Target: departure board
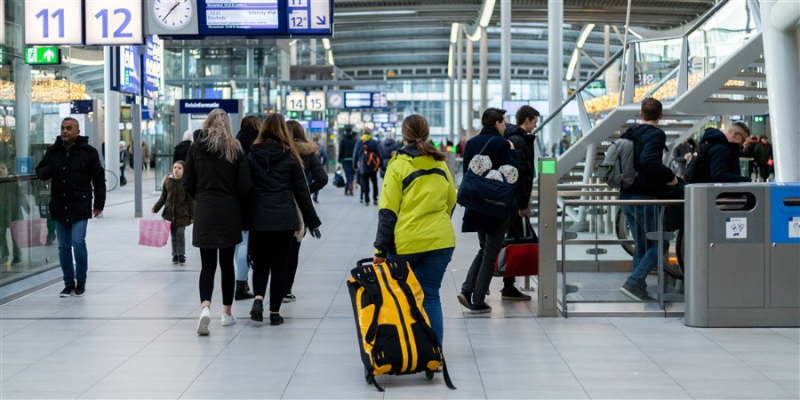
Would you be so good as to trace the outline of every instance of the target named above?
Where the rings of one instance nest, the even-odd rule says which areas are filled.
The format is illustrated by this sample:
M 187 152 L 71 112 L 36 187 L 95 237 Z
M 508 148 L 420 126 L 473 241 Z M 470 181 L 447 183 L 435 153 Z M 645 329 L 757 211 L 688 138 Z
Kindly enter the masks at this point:
M 306 35 L 319 37 L 332 35 L 332 0 L 197 0 L 198 30 L 197 34 L 205 36 L 244 36 L 248 37 L 261 36 L 283 37 L 288 36 Z

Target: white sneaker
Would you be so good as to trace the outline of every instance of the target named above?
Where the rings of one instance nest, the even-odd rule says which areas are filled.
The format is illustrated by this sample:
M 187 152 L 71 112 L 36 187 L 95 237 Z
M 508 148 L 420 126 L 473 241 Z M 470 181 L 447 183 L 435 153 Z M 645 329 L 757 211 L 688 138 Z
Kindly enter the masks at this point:
M 221 316 L 221 325 L 224 326 L 228 326 L 233 325 L 237 322 L 235 318 L 232 315 L 226 314 L 223 312 Z
M 209 326 L 211 319 L 210 311 L 209 307 L 203 307 L 200 317 L 197 330 L 198 335 L 209 335 L 210 331 L 209 330 Z

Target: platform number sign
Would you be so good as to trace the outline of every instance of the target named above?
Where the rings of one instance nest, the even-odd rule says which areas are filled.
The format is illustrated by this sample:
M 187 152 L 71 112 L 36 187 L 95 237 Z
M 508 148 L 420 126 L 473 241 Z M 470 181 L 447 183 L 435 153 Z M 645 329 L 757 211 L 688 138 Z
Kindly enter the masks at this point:
M 322 91 L 317 91 L 315 92 L 309 92 L 306 98 L 306 111 L 326 111 L 326 93 Z
M 25 22 L 25 43 L 29 45 L 59 45 L 82 44 L 83 40 L 82 34 L 83 30 L 82 0 L 25 0 L 24 6 Z
M 331 4 L 330 0 L 287 0 L 288 12 L 288 33 L 293 34 L 320 34 L 325 35 L 331 33 Z
M 305 100 L 306 102 L 306 96 L 305 92 L 292 92 L 287 95 L 286 100 L 286 107 L 287 111 L 305 111 L 306 109 Z
M 144 43 L 143 26 L 143 0 L 117 0 L 113 1 L 103 0 L 85 0 L 84 17 L 86 24 L 86 45 L 119 45 L 140 44 Z

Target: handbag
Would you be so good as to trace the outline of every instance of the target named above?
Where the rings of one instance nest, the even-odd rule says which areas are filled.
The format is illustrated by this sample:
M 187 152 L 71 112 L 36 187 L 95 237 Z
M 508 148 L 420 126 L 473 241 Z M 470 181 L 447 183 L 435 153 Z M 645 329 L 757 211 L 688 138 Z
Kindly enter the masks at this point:
M 338 167 L 337 167 L 335 172 L 333 182 L 333 186 L 338 188 L 342 188 L 346 186 L 346 183 L 343 170 L 341 166 L 340 166 Z
M 501 218 L 507 218 L 512 211 L 516 208 L 515 191 L 515 185 L 507 182 L 504 176 L 502 181 L 495 180 L 486 178 L 488 171 L 481 175 L 476 174 L 468 168 L 459 187 L 457 201 L 462 206 L 473 211 Z M 494 138 L 490 138 L 476 156 L 484 155 L 484 151 Z
M 538 275 L 539 269 L 539 251 L 538 238 L 533 229 L 528 218 L 522 218 L 523 224 L 523 233 L 521 237 L 507 237 L 504 241 L 505 248 L 502 248 L 495 264 L 495 276 L 512 277 Z
M 167 243 L 169 238 L 171 225 L 170 221 L 158 220 L 154 219 L 139 219 L 139 240 L 138 244 L 143 246 L 160 247 L 164 247 Z
M 12 237 L 17 246 L 21 248 L 40 247 L 46 245 L 48 231 L 47 230 L 46 219 L 35 219 L 31 220 L 20 220 L 11 222 L 11 227 Z

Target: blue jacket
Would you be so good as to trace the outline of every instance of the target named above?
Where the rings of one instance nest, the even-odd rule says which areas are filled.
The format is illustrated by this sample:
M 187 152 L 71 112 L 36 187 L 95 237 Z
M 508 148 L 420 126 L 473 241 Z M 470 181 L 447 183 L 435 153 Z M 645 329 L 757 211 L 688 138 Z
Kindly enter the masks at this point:
M 361 175 L 376 174 L 382 165 L 380 161 L 380 155 L 377 141 L 373 139 L 368 135 L 364 135 L 361 139 L 355 143 L 353 151 L 353 166 Z
M 621 190 L 622 192 L 639 195 L 656 197 L 676 176 L 668 167 L 663 164 L 663 154 L 666 149 L 666 134 L 660 128 L 647 124 L 643 124 L 629 128 L 621 137 L 632 140 L 635 144 L 634 151 L 634 165 L 637 175 L 632 185 Z
M 467 141 L 464 152 L 463 167 L 464 174 L 468 170 L 470 162 L 474 156 L 478 155 L 481 150 L 488 143 L 488 145 L 481 155 L 489 156 L 492 161 L 492 169 L 496 169 L 503 165 L 510 165 L 519 169 L 519 165 L 516 153 L 512 151 L 509 143 L 494 127 L 484 127 L 479 134 Z M 494 233 L 504 221 L 500 218 L 481 213 L 480 210 L 476 210 L 466 209 L 463 217 L 462 232 L 474 232 L 479 231 L 487 233 Z
M 739 145 L 735 143 L 730 143 L 722 131 L 715 129 L 706 129 L 701 142 L 710 144 L 704 159 L 705 165 L 705 171 L 708 171 L 708 182 L 720 183 L 725 182 L 750 182 L 749 178 L 742 176 L 739 163 Z

